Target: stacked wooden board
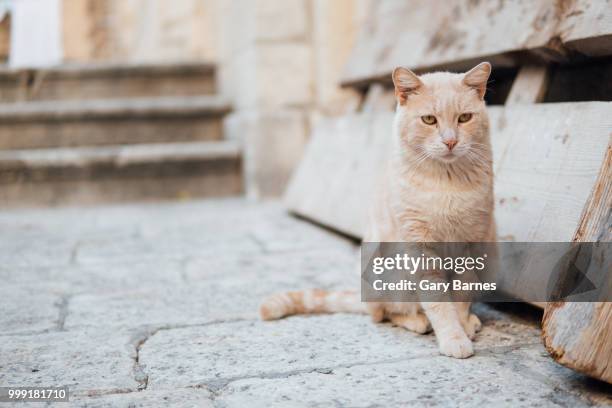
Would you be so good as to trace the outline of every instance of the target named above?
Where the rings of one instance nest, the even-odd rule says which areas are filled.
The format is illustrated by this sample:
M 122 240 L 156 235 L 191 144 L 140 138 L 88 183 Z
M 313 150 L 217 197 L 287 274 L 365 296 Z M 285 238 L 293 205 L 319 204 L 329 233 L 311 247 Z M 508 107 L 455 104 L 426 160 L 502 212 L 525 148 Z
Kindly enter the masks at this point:
M 544 0 L 488 1 L 474 1 L 452 0 L 441 5 L 427 0 L 415 0 L 408 2 L 389 0 L 373 2 L 370 18 L 359 34 L 342 80 L 345 85 L 364 86 L 376 80 L 388 81 L 394 66 L 403 65 L 422 71 L 437 68 L 462 70 L 485 58 L 498 67 L 522 65 L 524 61 L 544 59 L 558 61 L 570 59 L 577 55 L 586 56 L 610 55 L 612 51 L 612 9 L 606 1 L 579 0 L 555 1 Z

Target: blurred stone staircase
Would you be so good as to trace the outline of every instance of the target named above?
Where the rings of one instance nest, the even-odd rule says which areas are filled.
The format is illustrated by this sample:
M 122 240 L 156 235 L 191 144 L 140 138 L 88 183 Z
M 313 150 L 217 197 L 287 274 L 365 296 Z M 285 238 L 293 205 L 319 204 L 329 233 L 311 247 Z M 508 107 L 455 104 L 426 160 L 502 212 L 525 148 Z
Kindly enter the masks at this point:
M 86 204 L 101 202 L 183 198 L 235 195 L 241 192 L 241 150 L 236 142 L 223 139 L 222 119 L 230 110 L 229 104 L 215 93 L 215 66 L 210 64 L 186 64 L 182 65 L 104 65 L 68 66 L 43 70 L 0 70 L 0 206 Z

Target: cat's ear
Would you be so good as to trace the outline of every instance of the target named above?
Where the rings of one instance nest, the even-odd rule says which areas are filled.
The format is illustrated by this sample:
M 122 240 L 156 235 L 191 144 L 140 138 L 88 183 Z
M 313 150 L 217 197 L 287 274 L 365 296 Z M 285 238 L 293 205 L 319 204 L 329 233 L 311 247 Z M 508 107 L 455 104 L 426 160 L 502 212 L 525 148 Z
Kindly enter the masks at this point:
M 478 93 L 480 99 L 483 99 L 486 91 L 487 82 L 491 72 L 491 64 L 487 62 L 482 62 L 473 68 L 464 75 L 463 82 L 466 85 L 475 89 Z
M 404 104 L 410 94 L 416 92 L 423 84 L 416 74 L 415 74 L 409 69 L 402 67 L 396 67 L 392 73 L 392 77 L 395 88 L 395 94 L 397 99 L 400 104 Z

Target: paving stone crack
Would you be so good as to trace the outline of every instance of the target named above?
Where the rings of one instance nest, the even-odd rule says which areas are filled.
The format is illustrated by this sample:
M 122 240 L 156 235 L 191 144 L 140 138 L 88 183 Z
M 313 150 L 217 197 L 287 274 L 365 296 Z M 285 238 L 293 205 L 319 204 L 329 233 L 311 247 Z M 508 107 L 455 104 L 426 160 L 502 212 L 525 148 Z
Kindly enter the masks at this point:
M 58 309 L 58 317 L 56 325 L 56 331 L 65 331 L 65 323 L 68 313 L 69 303 L 73 295 L 64 295 L 56 305 Z
M 144 390 L 148 387 L 149 377 L 148 373 L 144 369 L 144 367 L 141 362 L 140 355 L 141 349 L 144 344 L 162 328 L 153 328 L 148 330 L 146 329 L 137 336 L 135 340 L 135 352 L 133 358 L 134 362 L 133 369 L 134 380 L 138 383 L 138 391 Z
M 31 331 L 26 331 L 12 332 L 4 333 L 0 334 L 0 337 L 27 336 L 34 336 L 44 334 L 46 334 L 58 331 L 57 327 L 57 323 L 55 327 L 47 329 Z
M 153 327 L 150 326 L 142 328 L 134 337 L 133 341 L 134 349 L 133 361 L 134 359 L 133 372 L 134 378 L 138 385 L 138 392 L 148 388 L 149 380 L 149 375 L 146 371 L 144 366 L 141 361 L 141 351 L 146 342 L 158 333 L 162 331 L 196 327 L 204 327 L 217 324 L 230 323 L 253 320 L 255 319 L 223 319 L 203 323 L 195 324 L 172 325 L 168 325 Z
M 78 391 L 70 391 L 70 398 L 79 397 L 96 397 L 112 395 L 120 395 L 133 393 L 139 391 L 134 389 L 128 388 L 113 388 L 115 389 L 98 390 L 94 389 Z
M 74 265 L 77 264 L 78 257 L 78 253 L 81 245 L 81 241 L 79 239 L 73 246 L 70 252 L 70 257 L 69 261 L 70 265 Z
M 185 284 L 189 284 L 190 282 L 187 275 L 187 268 L 188 264 L 192 261 L 190 256 L 182 258 L 179 262 L 179 274 L 181 281 Z
M 210 390 L 215 398 L 221 395 L 228 386 L 237 381 L 253 379 L 283 379 L 298 375 L 315 373 L 324 374 L 333 374 L 334 370 L 354 367 L 396 363 L 414 360 L 432 358 L 438 357 L 443 358 L 436 350 L 432 350 L 432 352 L 427 354 L 403 358 L 369 361 L 356 362 L 331 366 L 310 368 L 276 372 L 269 372 L 252 375 L 240 376 L 205 380 L 195 387 L 204 387 Z M 530 342 L 528 343 L 521 343 L 510 346 L 494 346 L 482 349 L 478 351 L 477 355 L 489 356 L 501 352 L 515 351 L 523 347 L 527 347 L 539 344 Z
M 263 254 L 268 254 L 268 248 L 265 242 L 258 237 L 255 233 L 251 233 L 247 234 L 248 238 L 254 242 L 256 246 L 260 249 Z
M 322 367 L 299 369 L 287 371 L 273 372 L 269 372 L 252 375 L 240 376 L 224 378 L 217 378 L 203 381 L 199 386 L 203 386 L 209 389 L 213 394 L 217 396 L 221 395 L 226 387 L 232 383 L 243 380 L 256 379 L 286 379 L 298 375 L 316 373 L 327 375 L 328 374 L 333 374 L 334 370 L 361 366 L 394 363 L 424 358 L 431 358 L 433 353 L 427 355 L 404 358 L 382 360 L 366 362 L 358 362 Z

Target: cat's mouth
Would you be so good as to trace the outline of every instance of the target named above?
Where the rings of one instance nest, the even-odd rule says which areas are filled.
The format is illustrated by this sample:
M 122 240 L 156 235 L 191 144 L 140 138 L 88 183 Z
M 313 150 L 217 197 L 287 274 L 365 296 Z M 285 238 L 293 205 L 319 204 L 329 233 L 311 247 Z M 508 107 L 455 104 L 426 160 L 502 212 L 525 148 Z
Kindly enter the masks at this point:
M 449 151 L 437 157 L 440 159 L 445 162 L 451 162 L 456 160 L 459 156 L 453 152 L 451 151 Z

